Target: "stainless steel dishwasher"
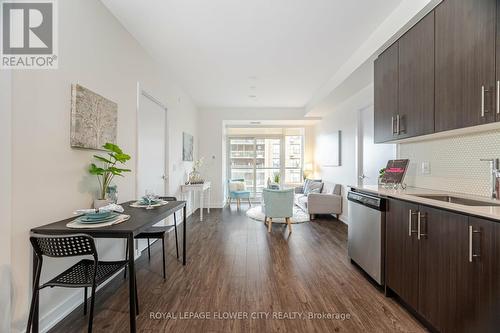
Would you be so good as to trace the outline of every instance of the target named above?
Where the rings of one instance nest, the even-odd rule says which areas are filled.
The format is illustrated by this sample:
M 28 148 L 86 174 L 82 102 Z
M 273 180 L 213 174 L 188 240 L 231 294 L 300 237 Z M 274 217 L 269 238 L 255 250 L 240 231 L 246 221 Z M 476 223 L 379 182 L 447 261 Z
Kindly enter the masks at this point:
M 372 195 L 360 192 L 350 191 L 348 194 L 348 256 L 372 278 L 380 285 L 384 286 L 384 255 L 385 233 L 385 199 Z

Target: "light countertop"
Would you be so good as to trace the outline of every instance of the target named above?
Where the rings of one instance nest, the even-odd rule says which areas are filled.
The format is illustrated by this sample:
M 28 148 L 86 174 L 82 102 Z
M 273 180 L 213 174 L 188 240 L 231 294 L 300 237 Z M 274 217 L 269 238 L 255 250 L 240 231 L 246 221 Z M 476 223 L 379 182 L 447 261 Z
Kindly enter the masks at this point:
M 426 198 L 419 197 L 415 195 L 451 195 L 457 197 L 469 199 L 491 203 L 500 204 L 500 200 L 496 200 L 481 196 L 477 196 L 464 194 L 426 189 L 413 187 L 408 187 L 405 189 L 394 190 L 375 185 L 360 185 L 362 186 L 349 185 L 348 187 L 364 192 L 379 195 L 377 196 L 399 199 L 425 205 L 449 210 L 461 213 L 500 221 L 500 206 L 469 206 L 460 204 L 452 203 Z

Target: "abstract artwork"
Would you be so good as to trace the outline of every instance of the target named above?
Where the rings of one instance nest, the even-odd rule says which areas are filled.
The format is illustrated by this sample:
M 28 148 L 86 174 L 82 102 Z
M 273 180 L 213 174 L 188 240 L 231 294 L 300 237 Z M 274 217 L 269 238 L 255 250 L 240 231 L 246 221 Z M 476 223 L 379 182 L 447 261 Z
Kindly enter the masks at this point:
M 193 136 L 187 133 L 183 132 L 183 161 L 193 161 Z
M 72 88 L 71 125 L 71 147 L 102 150 L 102 146 L 106 143 L 116 143 L 117 133 L 117 104 L 75 83 Z

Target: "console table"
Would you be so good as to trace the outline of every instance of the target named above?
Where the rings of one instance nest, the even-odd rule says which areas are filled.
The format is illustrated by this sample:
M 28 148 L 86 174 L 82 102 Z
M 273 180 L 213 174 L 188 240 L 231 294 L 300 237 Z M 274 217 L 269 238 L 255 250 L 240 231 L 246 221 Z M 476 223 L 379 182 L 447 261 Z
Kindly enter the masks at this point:
M 208 201 L 207 208 L 207 212 L 210 213 L 210 205 L 211 187 L 211 183 L 208 181 L 201 184 L 191 184 L 181 185 L 181 191 L 183 200 L 188 201 L 192 192 L 194 195 L 193 200 L 197 192 L 198 192 L 200 197 L 200 221 L 203 221 L 203 214 L 204 204 L 205 192 L 207 193 Z M 195 202 L 193 201 L 191 205 Z

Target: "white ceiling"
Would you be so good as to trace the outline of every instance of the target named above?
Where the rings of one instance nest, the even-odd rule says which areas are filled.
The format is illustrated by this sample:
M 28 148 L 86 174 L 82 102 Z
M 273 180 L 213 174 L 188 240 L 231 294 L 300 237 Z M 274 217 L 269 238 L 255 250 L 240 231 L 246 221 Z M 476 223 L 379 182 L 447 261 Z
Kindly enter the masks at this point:
M 396 7 L 402 0 L 246 0 L 101 0 L 127 29 L 155 59 L 173 74 L 199 107 L 304 107 L 318 90 L 325 84 Z

